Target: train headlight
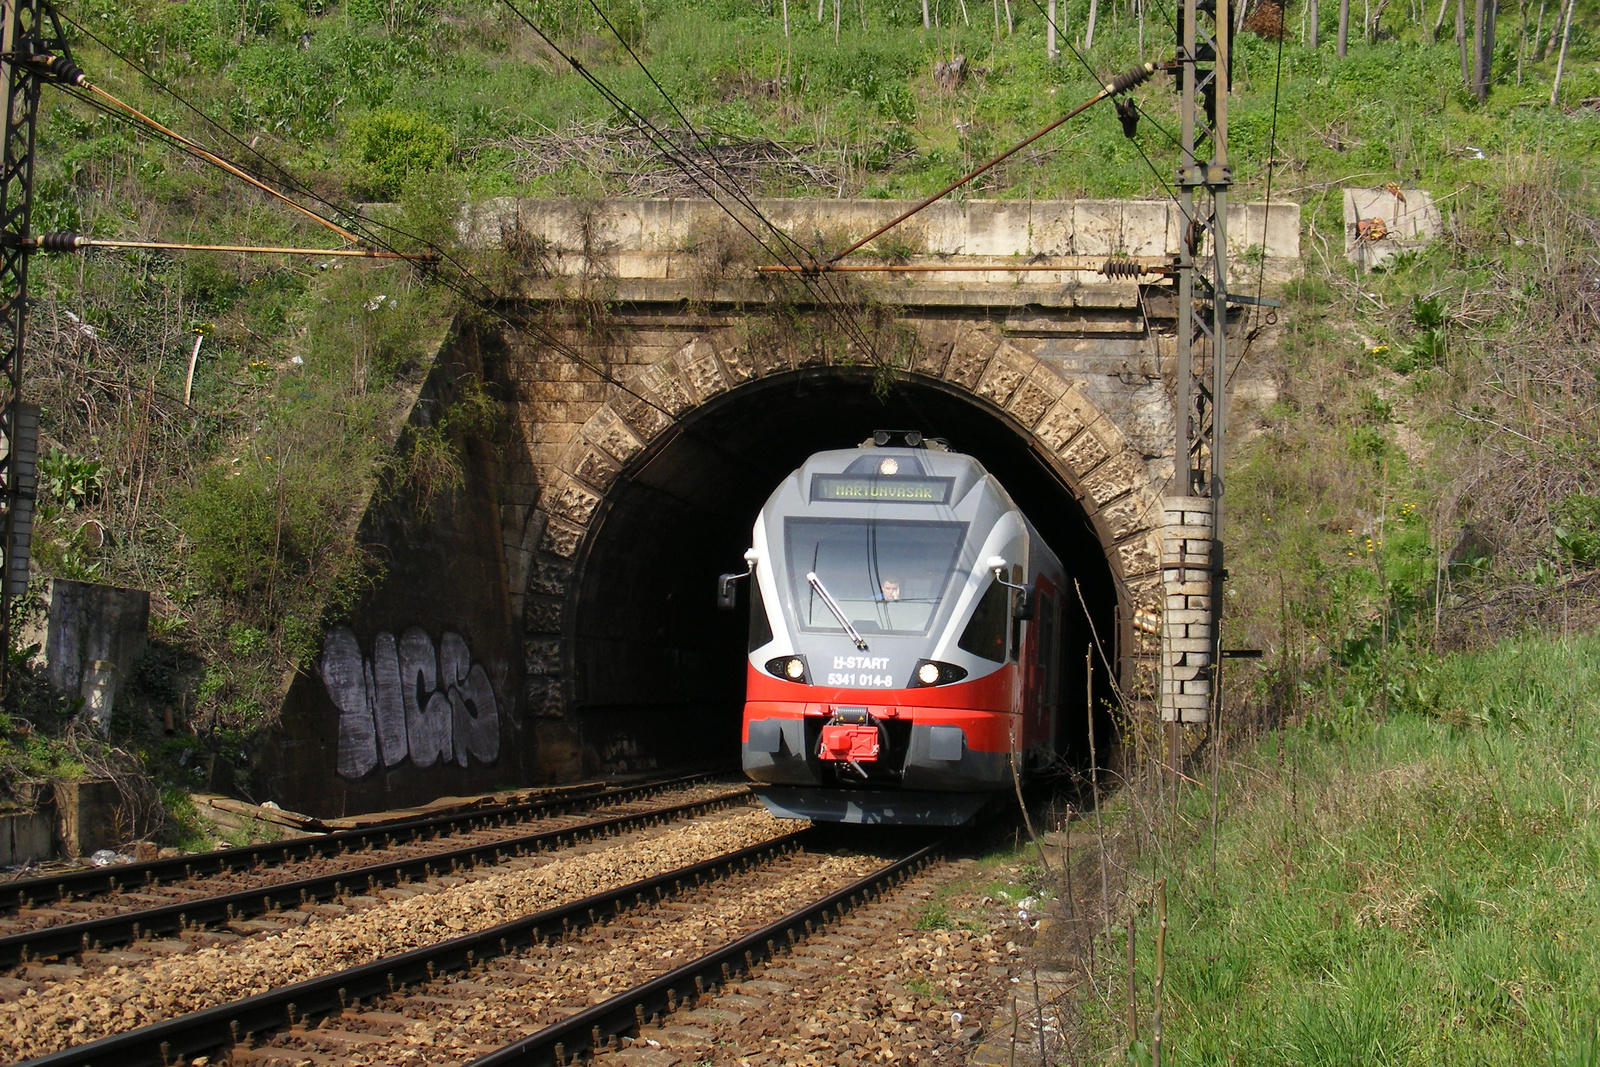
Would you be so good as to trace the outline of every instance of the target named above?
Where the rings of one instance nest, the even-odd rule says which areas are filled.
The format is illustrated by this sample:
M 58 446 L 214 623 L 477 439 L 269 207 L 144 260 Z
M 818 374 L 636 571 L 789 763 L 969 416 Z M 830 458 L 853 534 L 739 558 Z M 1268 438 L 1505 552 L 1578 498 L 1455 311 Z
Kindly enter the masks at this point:
M 909 687 L 913 688 L 952 684 L 966 678 L 968 673 L 966 669 L 957 665 L 938 661 L 923 660 L 918 662 Z
M 782 679 L 803 684 L 808 682 L 808 673 L 806 660 L 802 656 L 794 655 L 778 657 L 768 661 L 765 666 L 767 671 L 771 674 Z

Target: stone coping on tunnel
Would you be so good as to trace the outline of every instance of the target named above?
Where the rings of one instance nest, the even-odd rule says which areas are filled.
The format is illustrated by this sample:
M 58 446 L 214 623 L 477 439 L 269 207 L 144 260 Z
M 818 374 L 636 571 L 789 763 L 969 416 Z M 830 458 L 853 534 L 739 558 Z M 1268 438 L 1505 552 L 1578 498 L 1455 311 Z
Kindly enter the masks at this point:
M 705 199 L 612 199 L 596 201 L 502 197 L 469 208 L 460 226 L 469 244 L 514 250 L 530 277 L 557 275 L 599 277 L 615 283 L 630 279 L 678 280 L 703 285 L 747 274 L 756 254 L 768 259 L 744 228 L 776 244 L 763 220 L 736 204 L 739 223 L 716 203 Z M 961 200 L 935 203 L 857 253 L 852 262 L 870 263 L 891 255 L 897 263 L 960 266 L 972 261 L 973 271 L 922 275 L 914 284 L 919 288 L 973 283 L 1021 285 L 1017 273 L 977 270 L 980 265 L 1029 261 L 1046 266 L 1053 257 L 1166 257 L 1178 254 L 1182 228 L 1181 210 L 1172 200 Z M 1228 212 L 1229 248 L 1237 281 L 1281 283 L 1299 273 L 1301 208 L 1295 203 L 1233 203 Z M 820 251 L 841 248 L 914 206 L 914 201 L 775 198 L 752 201 L 762 216 L 803 246 Z M 1098 273 L 1035 272 L 1029 282 L 1068 284 L 1104 282 Z

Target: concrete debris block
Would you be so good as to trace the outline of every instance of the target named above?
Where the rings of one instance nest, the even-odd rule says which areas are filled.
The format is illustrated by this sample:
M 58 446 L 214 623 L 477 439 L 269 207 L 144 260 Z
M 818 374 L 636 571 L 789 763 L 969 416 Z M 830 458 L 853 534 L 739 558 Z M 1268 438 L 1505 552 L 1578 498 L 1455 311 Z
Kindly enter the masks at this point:
M 1401 252 L 1424 248 L 1442 233 L 1442 218 L 1429 192 L 1420 189 L 1402 188 L 1394 182 L 1378 188 L 1348 188 L 1344 191 L 1345 252 L 1348 260 L 1369 269 L 1378 267 Z
M 14 867 L 54 858 L 54 819 L 51 812 L 42 810 L 0 814 L 0 867 Z
M 47 679 L 59 692 L 84 698 L 85 712 L 103 733 L 109 723 L 118 685 L 130 675 L 146 647 L 148 639 L 149 592 L 56 578 L 49 581 L 46 639 L 44 649 Z
M 952 59 L 938 61 L 934 64 L 933 75 L 937 84 L 948 93 L 958 89 L 967 77 L 968 61 L 966 55 L 956 55 Z
M 123 797 L 116 783 L 109 779 L 87 779 L 77 781 L 57 783 L 54 788 L 57 823 L 56 830 L 64 856 L 73 857 L 89 855 L 101 850 L 115 847 L 119 842 L 122 827 L 128 825 Z

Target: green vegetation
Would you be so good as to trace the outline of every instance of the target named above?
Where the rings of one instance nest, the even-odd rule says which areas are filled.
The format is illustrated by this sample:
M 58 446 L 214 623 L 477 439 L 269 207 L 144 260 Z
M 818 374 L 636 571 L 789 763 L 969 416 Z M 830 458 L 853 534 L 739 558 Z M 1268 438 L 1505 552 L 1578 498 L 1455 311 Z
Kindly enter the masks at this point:
M 1329 700 L 1359 716 L 1426 701 L 1431 656 L 1534 625 L 1582 627 L 1594 608 L 1581 594 L 1600 560 L 1600 451 L 1594 346 L 1600 74 L 1594 0 L 1577 0 L 1558 105 L 1551 106 L 1553 3 L 1502 10 L 1488 103 L 1465 91 L 1453 41 L 1433 42 L 1428 10 L 1378 5 L 1376 25 L 1335 56 L 1332 3 L 1322 4 L 1321 49 L 1307 48 L 1306 6 L 1255 9 L 1237 44 L 1231 118 L 1236 197 L 1303 203 L 1305 276 L 1293 285 L 1272 365 L 1248 355 L 1248 374 L 1276 384 L 1272 398 L 1242 405 L 1230 494 L 1230 625 L 1242 643 L 1270 649 L 1273 670 L 1256 695 L 1263 722 L 1301 721 Z M 436 274 L 353 261 L 138 251 L 36 261 L 28 390 L 45 409 L 36 558 L 44 573 L 151 589 L 153 652 L 129 686 L 107 746 L 185 786 L 225 778 L 200 769 L 247 761 L 249 736 L 272 717 L 284 682 L 314 648 L 324 615 L 352 603 L 381 573 L 354 533 L 373 493 L 404 492 L 423 513 L 461 481 L 458 434 L 492 427 L 494 400 L 470 385 L 441 421 L 402 433 L 412 397 L 462 301 Z M 549 250 L 517 247 L 500 263 L 455 249 L 459 202 L 501 195 L 685 194 L 690 187 L 503 2 L 444 0 L 85 1 L 66 8 L 77 59 L 96 84 L 270 178 L 287 171 L 304 203 L 356 207 L 399 248 L 444 247 L 488 280 L 541 264 Z M 827 11 L 769 0 L 599 3 L 610 24 L 585 0 L 526 0 L 521 9 L 654 123 L 750 151 L 747 185 L 766 195 L 909 197 L 929 192 L 1093 94 L 1110 73 L 1171 54 L 1171 5 L 1102 5 L 1087 69 L 1070 52 L 1048 61 L 1041 5 L 931 3 L 932 29 L 906 0 L 868 0 Z M 330 246 L 338 240 L 302 216 L 126 125 L 50 90 L 41 109 L 34 228 L 125 238 Z M 1130 141 L 1108 108 L 1092 111 L 988 174 L 962 195 L 991 197 L 1168 196 L 1176 102 L 1164 74 L 1137 92 L 1146 116 Z M 1342 188 L 1393 181 L 1434 191 L 1446 230 L 1434 248 L 1365 275 L 1343 264 Z M 83 764 L 65 745 L 74 708 L 27 696 L 0 727 L 0 762 L 45 778 Z M 1090 0 L 1065 0 L 1059 16 L 1067 37 L 1081 40 Z M 965 77 L 941 85 L 933 66 L 965 56 Z M 904 236 L 883 240 L 875 254 L 893 258 L 915 250 Z M 683 116 L 658 93 L 626 49 L 637 50 Z M 734 254 L 709 247 L 704 261 L 729 268 Z M 173 88 L 163 94 L 111 49 Z
M 1146 857 L 1130 904 L 1137 916 L 1143 1043 L 1150 1041 L 1155 927 L 1149 880 L 1167 878 L 1168 921 L 1163 1063 L 1180 1064 L 1388 1065 L 1436 1063 L 1588 1065 L 1600 1054 L 1600 958 L 1591 950 L 1600 931 L 1600 730 L 1592 711 L 1600 697 L 1600 637 L 1515 639 L 1488 650 L 1402 664 L 1349 685 L 1343 695 L 1239 752 L 1222 775 L 1223 816 L 1212 870 L 1207 791 L 1186 793 L 1174 823 L 1173 852 Z M 1085 999 L 1086 1047 L 1119 1049 L 1126 1043 L 1121 967 L 1101 978 L 1116 987 L 1107 1002 Z M 1125 936 L 1117 930 L 1106 958 L 1125 957 Z

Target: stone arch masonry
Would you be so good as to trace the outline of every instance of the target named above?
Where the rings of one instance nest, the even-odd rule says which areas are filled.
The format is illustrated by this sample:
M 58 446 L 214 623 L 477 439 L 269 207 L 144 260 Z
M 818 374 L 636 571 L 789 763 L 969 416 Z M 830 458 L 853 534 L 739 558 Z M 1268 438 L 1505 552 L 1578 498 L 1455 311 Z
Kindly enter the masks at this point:
M 525 706 L 530 716 L 560 717 L 566 710 L 567 693 L 563 684 L 562 625 L 576 558 L 607 492 L 622 471 L 682 418 L 707 401 L 760 379 L 829 365 L 821 353 L 793 354 L 752 344 L 747 326 L 733 325 L 703 333 L 645 367 L 629 385 L 646 400 L 614 388 L 583 422 L 544 479 L 537 506 L 529 510 L 520 530 L 509 530 L 506 546 L 514 582 L 523 575 L 526 670 Z M 918 347 L 906 373 L 955 388 L 1032 436 L 1079 499 L 1101 539 L 1122 593 L 1124 620 L 1137 609 L 1160 613 L 1163 604 L 1161 562 L 1162 501 L 1149 482 L 1148 461 L 1078 385 L 1006 338 L 992 323 L 915 322 Z M 1154 696 L 1158 647 L 1153 638 L 1124 629 L 1124 639 L 1134 635 L 1121 684 L 1142 697 Z
M 389 554 L 389 577 L 328 633 L 314 670 L 297 675 L 285 700 L 281 741 L 260 772 L 259 794 L 319 815 L 348 814 L 490 789 L 649 768 L 651 756 L 627 730 L 587 729 L 574 706 L 594 707 L 571 646 L 583 556 L 609 507 L 629 498 L 618 485 L 657 456 L 678 463 L 667 444 L 702 411 L 735 417 L 740 396 L 835 372 L 867 385 L 858 353 L 800 285 L 757 281 L 747 239 L 708 201 L 503 201 L 481 205 L 462 221 L 468 239 L 492 250 L 521 285 L 522 311 L 582 350 L 584 367 L 521 331 L 465 330 L 439 356 L 411 421 L 424 426 L 468 378 L 492 380 L 505 395 L 508 429 L 500 441 L 464 440 L 466 484 L 428 520 L 375 500 L 362 529 Z M 1014 430 L 1078 499 L 1115 579 L 1122 693 L 1182 722 L 1203 719 L 1211 664 L 1199 650 L 1210 559 L 1201 508 L 1162 498 L 1172 471 L 1173 300 L 1169 284 L 1064 270 L 1000 273 L 996 261 L 1044 266 L 1122 254 L 1158 259 L 1176 252 L 1181 226 L 1174 206 L 1163 202 L 967 202 L 935 204 L 901 229 L 895 258 L 941 272 L 852 278 L 863 321 L 898 359 L 897 375 L 971 403 Z M 911 206 L 895 201 L 762 200 L 762 214 L 808 245 L 838 248 Z M 1282 282 L 1298 268 L 1298 206 L 1233 205 L 1227 230 L 1239 253 L 1259 247 L 1239 285 Z M 1245 365 L 1234 383 L 1234 415 L 1274 399 L 1272 384 Z M 1254 342 L 1258 354 L 1274 343 L 1270 329 Z
M 1170 288 L 1080 273 L 1010 275 L 981 269 L 994 263 L 1120 255 L 1159 257 L 1176 254 L 1182 225 L 1174 204 L 1163 202 L 1066 201 L 1050 202 L 965 201 L 936 203 L 897 231 L 901 261 L 970 269 L 869 282 L 861 288 L 896 311 L 899 325 L 915 338 L 904 374 L 964 394 L 1029 435 L 1089 515 L 1117 581 L 1123 693 L 1161 706 L 1165 718 L 1196 722 L 1209 668 L 1199 653 L 1175 654 L 1174 641 L 1194 642 L 1202 633 L 1175 621 L 1207 606 L 1204 597 L 1171 581 L 1195 576 L 1163 557 L 1197 546 L 1163 543 L 1171 503 L 1161 497 L 1172 470 L 1173 305 Z M 501 497 L 512 610 L 525 621 L 524 711 L 531 719 L 562 717 L 569 708 L 561 642 L 577 557 L 608 492 L 621 473 L 699 406 L 766 378 L 851 362 L 854 356 L 820 347 L 772 345 L 753 335 L 746 312 L 760 319 L 773 294 L 739 280 L 742 239 L 715 205 L 702 201 L 617 201 L 598 204 L 507 200 L 484 205 L 464 223 L 470 236 L 485 245 L 537 250 L 523 294 L 535 305 L 598 297 L 632 309 L 607 326 L 611 336 L 592 353 L 645 401 L 587 375 L 549 353 L 514 370 L 518 421 L 528 460 Z M 1298 205 L 1233 205 L 1228 230 L 1238 260 L 1272 284 L 1288 279 L 1298 267 Z M 866 232 L 910 205 L 889 201 L 759 201 L 764 217 L 818 247 L 837 247 L 840 235 Z M 1267 388 L 1246 369 L 1236 391 Z M 1139 612 L 1165 620 L 1161 627 L 1133 627 Z

